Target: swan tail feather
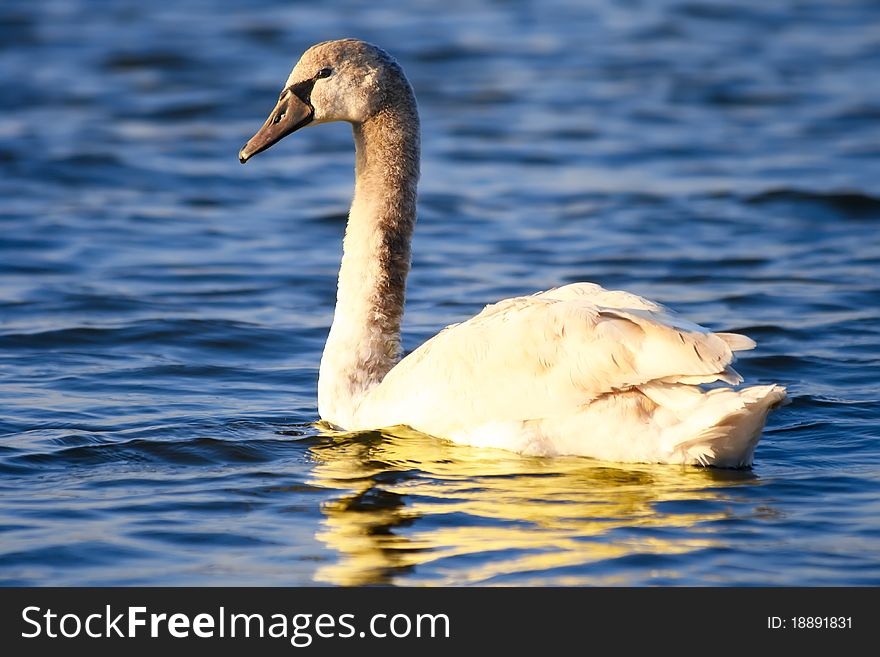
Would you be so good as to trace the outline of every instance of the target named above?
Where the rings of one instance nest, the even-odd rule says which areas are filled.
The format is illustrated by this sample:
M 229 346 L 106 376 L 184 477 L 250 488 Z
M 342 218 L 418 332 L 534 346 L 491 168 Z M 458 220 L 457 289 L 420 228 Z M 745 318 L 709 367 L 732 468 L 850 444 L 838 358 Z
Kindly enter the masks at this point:
M 688 394 L 690 404 L 686 408 L 679 407 L 678 412 L 685 411 L 688 417 L 682 422 L 669 428 L 663 442 L 671 462 L 677 462 L 735 468 L 751 466 L 755 449 L 758 442 L 769 411 L 783 403 L 786 398 L 785 388 L 777 385 L 767 385 L 735 390 L 724 388 L 699 393 L 700 400 Z
M 751 350 L 756 347 L 756 342 L 750 338 L 741 334 L 719 332 L 714 334 L 723 340 L 727 344 L 731 351 L 738 351 Z

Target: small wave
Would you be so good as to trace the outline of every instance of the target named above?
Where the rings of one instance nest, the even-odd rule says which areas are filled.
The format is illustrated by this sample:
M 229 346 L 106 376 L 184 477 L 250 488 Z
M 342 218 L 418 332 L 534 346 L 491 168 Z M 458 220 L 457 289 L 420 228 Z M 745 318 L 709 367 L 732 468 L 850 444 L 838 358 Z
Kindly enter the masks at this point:
M 746 203 L 758 205 L 779 203 L 806 204 L 818 205 L 838 213 L 857 218 L 880 218 L 880 199 L 876 196 L 859 191 L 837 191 L 821 192 L 787 188 L 780 188 L 765 191 L 746 197 Z
M 144 70 L 176 70 L 193 64 L 193 59 L 178 52 L 157 50 L 149 52 L 115 53 L 105 58 L 103 64 L 106 69 L 113 72 L 124 72 Z
M 218 102 L 196 101 L 190 101 L 170 104 L 156 109 L 152 114 L 153 118 L 160 120 L 181 120 L 214 115 L 223 109 L 222 105 Z
M 289 442 L 280 440 L 265 440 L 231 441 L 202 437 L 196 439 L 164 441 L 137 439 L 122 443 L 89 444 L 66 448 L 51 452 L 34 452 L 17 456 L 7 460 L 7 466 L 12 467 L 19 465 L 37 465 L 62 467 L 72 465 L 96 465 L 123 462 L 150 462 L 183 465 L 194 465 L 269 462 L 283 454 L 288 454 L 290 449 Z
M 173 531 L 159 531 L 151 530 L 130 533 L 130 537 L 140 539 L 171 543 L 176 545 L 203 546 L 216 547 L 220 546 L 235 547 L 250 547 L 274 544 L 270 542 L 257 537 L 228 532 L 224 533 L 215 532 Z
M 192 346 L 224 350 L 257 351 L 263 350 L 276 353 L 277 343 L 273 346 L 267 346 L 274 341 L 270 337 L 282 338 L 284 334 L 259 325 L 233 320 L 179 318 L 143 320 L 120 326 L 80 326 L 27 333 L 15 332 L 0 334 L 0 348 L 19 349 L 52 349 L 62 347 L 66 349 L 77 346 L 98 345 L 104 348 L 115 345 L 123 346 L 139 343 L 182 345 L 188 343 Z
M 21 13 L 17 10 L 4 8 L 0 16 L 0 50 L 20 48 L 25 48 L 39 44 L 41 40 L 37 20 L 31 15 Z
M 17 552 L 10 552 L 3 554 L 3 561 L 7 564 L 15 564 L 20 566 L 64 563 L 69 567 L 98 566 L 117 562 L 124 559 L 142 556 L 147 552 L 141 549 L 121 546 L 117 544 L 104 541 L 90 541 L 78 543 L 74 545 L 50 545 Z
M 124 166 L 122 161 L 116 154 L 105 152 L 78 152 L 52 160 L 52 162 L 70 167 L 90 169 L 91 168 L 114 168 Z

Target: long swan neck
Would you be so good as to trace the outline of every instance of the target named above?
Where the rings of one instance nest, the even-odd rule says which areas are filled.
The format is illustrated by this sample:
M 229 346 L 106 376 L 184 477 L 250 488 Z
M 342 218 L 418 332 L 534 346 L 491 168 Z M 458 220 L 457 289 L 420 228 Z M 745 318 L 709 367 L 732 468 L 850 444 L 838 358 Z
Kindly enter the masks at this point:
M 404 308 L 406 279 L 410 268 L 410 245 L 416 217 L 417 184 L 419 175 L 419 122 L 414 97 L 407 83 L 393 105 L 381 110 L 362 123 L 354 124 L 353 131 L 356 148 L 356 177 L 354 197 L 345 234 L 334 318 L 322 359 L 319 377 L 319 413 L 323 419 L 345 428 L 351 428 L 360 402 L 400 359 L 400 329 Z

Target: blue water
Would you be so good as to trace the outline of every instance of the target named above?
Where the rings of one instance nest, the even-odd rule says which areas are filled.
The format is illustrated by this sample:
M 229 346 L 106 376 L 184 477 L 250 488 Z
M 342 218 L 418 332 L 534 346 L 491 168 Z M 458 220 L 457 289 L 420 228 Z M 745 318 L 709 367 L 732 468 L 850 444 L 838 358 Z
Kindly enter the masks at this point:
M 4 0 L 0 8 L 0 554 L 0 583 L 7 585 L 393 584 L 398 585 L 880 585 L 880 4 L 868 1 L 472 1 L 373 2 Z M 332 314 L 341 238 L 353 180 L 353 149 L 347 125 L 304 130 L 242 168 L 237 150 L 263 121 L 298 54 L 315 41 L 355 35 L 387 48 L 401 61 L 415 88 L 423 118 L 423 175 L 404 338 L 407 349 L 497 299 L 583 279 L 649 296 L 712 328 L 745 332 L 760 343 L 737 364 L 748 381 L 787 385 L 793 402 L 771 416 L 752 471 L 620 465 L 580 458 L 542 459 L 462 447 L 424 436 L 390 437 L 376 432 L 326 438 L 315 429 L 317 365 Z

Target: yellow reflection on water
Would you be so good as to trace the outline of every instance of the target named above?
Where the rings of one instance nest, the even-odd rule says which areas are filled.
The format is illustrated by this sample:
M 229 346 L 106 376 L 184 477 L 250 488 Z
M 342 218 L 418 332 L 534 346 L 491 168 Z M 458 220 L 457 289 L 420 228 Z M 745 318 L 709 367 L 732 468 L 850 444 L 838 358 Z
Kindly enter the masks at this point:
M 635 555 L 682 554 L 724 544 L 705 523 L 729 516 L 722 487 L 755 479 L 750 473 L 711 470 L 688 467 L 610 464 L 577 457 L 552 459 L 525 457 L 505 451 L 461 446 L 397 427 L 393 432 L 326 433 L 327 441 L 310 448 L 315 462 L 311 483 L 340 491 L 340 496 L 322 507 L 324 518 L 318 538 L 339 555 L 335 562 L 319 569 L 317 580 L 338 585 L 392 584 L 462 585 L 500 583 L 563 585 L 629 584 L 631 576 L 612 573 L 627 569 L 592 567 L 602 561 Z M 673 581 L 678 574 L 666 566 L 656 574 Z M 663 502 L 683 502 L 663 510 Z M 622 528 L 640 531 L 613 532 Z

